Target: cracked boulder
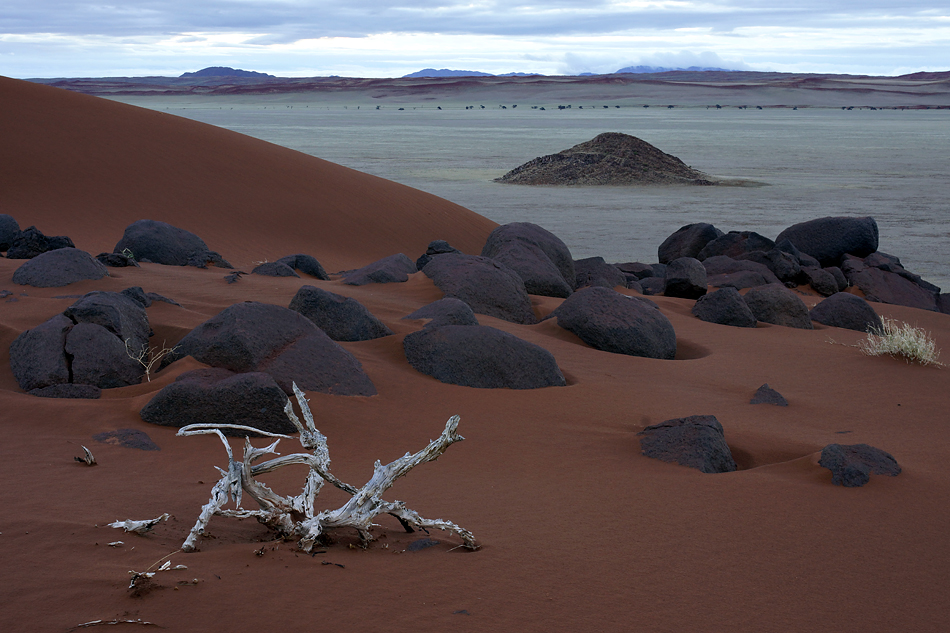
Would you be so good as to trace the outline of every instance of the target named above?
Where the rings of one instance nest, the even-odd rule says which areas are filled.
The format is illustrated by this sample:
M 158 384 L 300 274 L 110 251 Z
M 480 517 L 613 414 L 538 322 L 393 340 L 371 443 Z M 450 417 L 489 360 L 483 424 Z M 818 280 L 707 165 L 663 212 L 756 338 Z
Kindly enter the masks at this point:
M 688 417 L 668 420 L 656 425 L 649 426 L 639 433 L 642 454 L 648 457 L 697 469 L 704 473 L 720 473 L 737 471 L 737 465 L 725 440 L 723 428 L 714 415 L 694 415 Z

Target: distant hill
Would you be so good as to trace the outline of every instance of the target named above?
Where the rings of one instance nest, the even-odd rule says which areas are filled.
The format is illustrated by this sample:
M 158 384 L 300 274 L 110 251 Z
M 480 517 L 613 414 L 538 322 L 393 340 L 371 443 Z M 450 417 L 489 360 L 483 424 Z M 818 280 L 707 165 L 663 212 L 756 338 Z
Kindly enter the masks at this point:
M 208 67 L 198 71 L 183 73 L 180 78 L 220 77 L 263 78 L 277 78 L 273 75 L 259 72 L 236 69 L 228 67 Z
M 710 67 L 701 67 L 693 66 L 686 68 L 678 68 L 656 67 L 639 65 L 625 67 L 617 70 L 615 74 L 641 74 L 677 71 L 729 71 L 729 69 Z
M 404 78 L 448 77 L 489 77 L 493 74 L 477 71 L 439 69 L 427 68 L 404 76 Z

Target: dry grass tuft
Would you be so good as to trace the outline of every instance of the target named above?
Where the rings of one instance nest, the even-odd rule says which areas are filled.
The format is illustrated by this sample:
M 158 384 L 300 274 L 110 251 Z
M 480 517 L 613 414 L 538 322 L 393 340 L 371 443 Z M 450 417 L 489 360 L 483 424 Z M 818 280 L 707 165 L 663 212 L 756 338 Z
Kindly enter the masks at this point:
M 871 356 L 890 355 L 898 358 L 902 358 L 909 363 L 913 362 L 926 366 L 932 365 L 942 366 L 938 359 L 940 353 L 931 335 L 922 329 L 900 321 L 889 319 L 883 319 L 881 327 L 872 329 L 868 332 L 866 339 L 858 343 L 858 348 L 865 354 Z

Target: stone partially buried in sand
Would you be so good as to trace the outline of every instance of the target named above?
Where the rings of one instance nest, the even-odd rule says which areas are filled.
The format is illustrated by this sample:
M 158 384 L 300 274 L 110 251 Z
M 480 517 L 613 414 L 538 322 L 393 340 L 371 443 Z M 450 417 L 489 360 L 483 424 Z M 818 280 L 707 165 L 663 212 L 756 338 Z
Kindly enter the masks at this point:
M 6 256 L 11 259 L 31 259 L 43 253 L 64 248 L 75 248 L 74 242 L 67 236 L 46 236 L 33 225 L 19 232 L 13 237 Z
M 487 326 L 457 325 L 427 327 L 406 336 L 403 343 L 406 358 L 417 371 L 433 377 L 444 383 L 479 388 L 534 389 L 553 386 L 564 386 L 566 382 L 553 356 L 545 349 L 508 333 Z
M 532 324 L 536 321 L 524 283 L 518 274 L 502 264 L 489 258 L 450 253 L 436 256 L 422 270 L 447 297 L 458 299 L 468 304 L 474 312 L 521 324 Z
M 785 397 L 766 383 L 759 387 L 751 399 L 749 404 L 769 404 L 777 406 L 789 406 Z
M 743 299 L 757 319 L 765 323 L 801 329 L 813 329 L 808 310 L 803 301 L 793 292 L 781 284 L 769 284 L 753 288 L 744 295 Z
M 11 246 L 15 238 L 20 231 L 18 222 L 11 216 L 7 214 L 0 214 L 0 252 L 6 252 Z
M 882 325 L 881 319 L 867 301 L 855 295 L 848 293 L 839 292 L 825 299 L 815 306 L 809 313 L 810 318 L 814 321 L 828 326 L 849 329 L 861 332 L 866 332 L 872 329 L 880 329 Z
M 892 455 L 880 449 L 864 444 L 846 445 L 832 444 L 824 447 L 821 453 L 819 465 L 832 471 L 832 484 L 848 487 L 859 487 L 869 482 L 871 474 L 891 476 L 897 476 L 902 470 Z
M 304 315 L 335 341 L 359 341 L 370 340 L 393 334 L 391 330 L 356 300 L 305 284 L 297 292 L 289 304 L 289 308 Z
M 723 287 L 698 299 L 691 310 L 692 314 L 704 321 L 728 326 L 752 328 L 756 327 L 757 319 L 736 289 L 732 287 Z
M 493 230 L 481 252 L 481 256 L 498 259 L 521 275 L 530 294 L 564 297 L 569 296 L 574 287 L 575 271 L 574 261 L 569 249 L 561 239 L 537 224 L 522 222 L 516 222 L 500 226 Z M 550 273 L 548 262 L 556 269 L 555 275 Z M 526 261 L 524 268 L 518 263 L 522 260 Z M 516 245 L 524 245 L 519 250 Z M 550 292 L 557 292 L 560 294 L 547 294 Z
M 608 352 L 658 359 L 672 360 L 676 353 L 676 336 L 672 324 L 650 300 L 623 295 L 611 289 L 600 287 L 591 287 L 576 292 L 551 313 L 550 317 L 556 318 L 559 326 L 573 333 L 593 348 Z
M 710 242 L 723 235 L 722 231 L 707 223 L 694 223 L 682 227 L 668 237 L 664 241 L 658 248 L 658 261 L 663 264 L 667 264 L 676 259 L 683 257 L 697 258 L 701 250 Z
M 714 415 L 694 415 L 688 417 L 668 420 L 656 425 L 649 426 L 639 433 L 642 454 L 648 457 L 697 469 L 706 474 L 732 472 L 737 470 L 737 465 L 725 440 L 723 428 Z
M 496 180 L 504 183 L 534 185 L 626 185 L 671 184 L 715 185 L 715 181 L 707 175 L 688 166 L 679 159 L 662 151 L 637 137 L 621 133 L 610 132 L 599 135 L 593 139 L 557 153 L 536 158 L 510 171 Z
M 300 253 L 283 257 L 275 261 L 278 263 L 284 264 L 294 270 L 317 278 L 318 279 L 328 281 L 329 277 L 324 268 L 317 259 L 310 255 Z
M 43 288 L 60 287 L 84 280 L 97 280 L 109 275 L 105 266 L 99 262 L 88 253 L 74 248 L 63 248 L 39 254 L 21 265 L 13 274 L 13 281 L 17 284 Z
M 132 256 L 139 262 L 145 261 L 166 265 L 184 266 L 188 265 L 202 267 L 206 266 L 209 262 L 227 268 L 232 268 L 219 254 L 210 250 L 205 242 L 194 233 L 161 221 L 142 219 L 131 224 L 125 230 L 123 236 L 113 249 L 115 253 L 131 252 Z
M 700 261 L 691 257 L 682 257 L 670 262 L 667 266 L 664 289 L 665 296 L 693 299 L 697 299 L 707 293 L 707 275 L 706 270 Z
M 343 274 L 344 284 L 359 286 L 374 283 L 400 283 L 408 281 L 408 275 L 418 272 L 414 263 L 402 252 L 371 263 L 363 267 Z
M 477 318 L 469 305 L 462 301 L 454 298 L 447 297 L 431 303 L 407 315 L 404 319 L 431 319 L 425 327 L 444 325 L 479 325 Z

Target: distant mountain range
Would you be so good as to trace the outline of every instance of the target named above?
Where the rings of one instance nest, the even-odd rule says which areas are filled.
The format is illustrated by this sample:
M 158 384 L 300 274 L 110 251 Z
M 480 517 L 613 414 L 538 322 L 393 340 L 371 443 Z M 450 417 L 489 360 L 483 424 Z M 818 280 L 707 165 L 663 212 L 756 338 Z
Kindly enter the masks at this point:
M 407 75 L 402 78 L 427 78 L 450 77 L 484 77 L 497 76 L 501 77 L 518 76 L 544 76 L 539 73 L 512 72 L 496 75 L 489 73 L 477 71 L 442 69 L 427 68 Z M 638 65 L 621 68 L 613 73 L 598 73 L 586 72 L 580 73 L 576 76 L 594 76 L 600 74 L 638 74 L 657 73 L 677 71 L 729 71 L 729 69 L 710 67 L 701 67 L 693 66 L 686 68 L 673 68 Z
M 180 78 L 220 77 L 262 78 L 277 78 L 273 75 L 254 71 L 250 71 L 225 67 L 208 67 L 198 71 L 183 73 Z
M 614 72 L 616 74 L 639 74 L 656 73 L 676 71 L 722 71 L 729 72 L 731 69 L 712 67 L 701 67 L 693 66 L 685 68 L 680 67 L 676 68 L 658 67 L 640 65 L 624 67 Z

